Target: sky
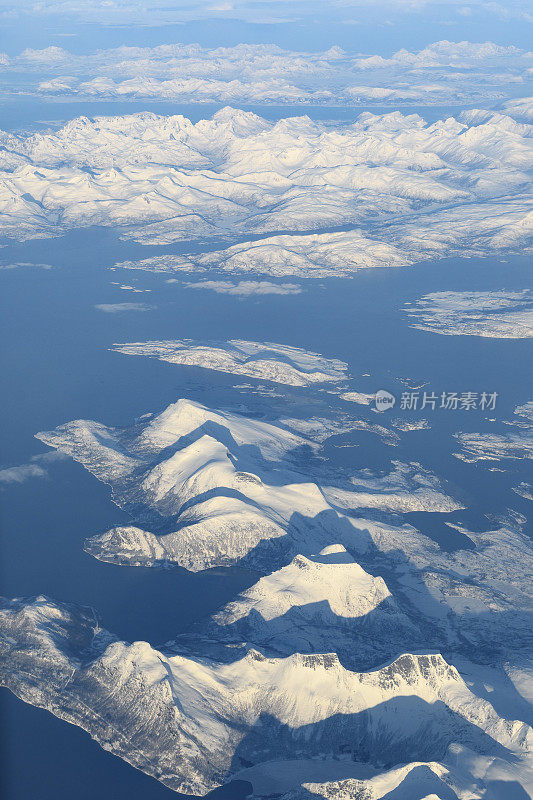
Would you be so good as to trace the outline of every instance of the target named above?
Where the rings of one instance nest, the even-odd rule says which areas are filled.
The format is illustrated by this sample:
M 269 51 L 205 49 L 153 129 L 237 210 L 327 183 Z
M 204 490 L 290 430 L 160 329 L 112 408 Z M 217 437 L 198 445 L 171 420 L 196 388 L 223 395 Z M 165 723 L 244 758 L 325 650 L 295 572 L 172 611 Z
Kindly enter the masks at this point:
M 505 4 L 488 0 L 438 2 L 434 0 L 396 0 L 381 2 L 338 0 L 326 4 L 315 0 L 284 2 L 280 0 L 215 0 L 207 2 L 165 4 L 156 0 L 101 0 L 94 2 L 67 0 L 45 0 L 38 2 L 3 0 L 0 4 L 0 49 L 13 56 L 27 47 L 65 46 L 67 40 L 70 52 L 84 53 L 125 44 L 151 46 L 170 42 L 199 43 L 206 47 L 231 46 L 241 42 L 258 43 L 274 43 L 291 50 L 297 40 L 300 49 L 319 50 L 337 45 L 349 50 L 389 54 L 401 47 L 419 48 L 439 39 L 480 41 L 491 40 L 528 49 L 532 40 L 533 4 L 527 0 L 508 0 Z

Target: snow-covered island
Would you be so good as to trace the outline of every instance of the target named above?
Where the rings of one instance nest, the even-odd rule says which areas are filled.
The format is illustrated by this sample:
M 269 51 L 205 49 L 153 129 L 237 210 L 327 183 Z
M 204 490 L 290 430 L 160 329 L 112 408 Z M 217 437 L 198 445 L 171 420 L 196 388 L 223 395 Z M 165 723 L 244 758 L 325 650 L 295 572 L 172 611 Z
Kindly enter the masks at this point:
M 232 374 L 267 380 L 292 386 L 305 386 L 317 383 L 335 383 L 347 379 L 347 364 L 336 359 L 328 359 L 318 354 L 293 347 L 267 342 L 260 343 L 241 340 L 231 340 L 227 342 L 209 343 L 198 342 L 191 340 L 172 340 L 119 344 L 115 344 L 113 349 L 125 355 L 136 355 L 156 358 L 174 364 L 202 367 Z
M 533 337 L 533 292 L 525 289 L 520 291 L 506 292 L 444 292 L 427 295 L 408 307 L 407 314 L 413 321 L 411 327 L 444 335 L 466 335 L 487 337 L 516 339 Z

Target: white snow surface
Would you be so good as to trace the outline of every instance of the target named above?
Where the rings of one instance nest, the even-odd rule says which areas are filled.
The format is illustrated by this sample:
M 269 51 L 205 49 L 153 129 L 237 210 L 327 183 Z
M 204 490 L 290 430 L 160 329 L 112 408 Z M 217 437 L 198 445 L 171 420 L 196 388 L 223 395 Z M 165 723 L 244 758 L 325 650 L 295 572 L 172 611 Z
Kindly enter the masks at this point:
M 142 503 L 160 515 L 176 519 L 171 530 L 157 535 L 133 525 L 115 528 L 88 541 L 88 550 L 101 559 L 136 564 L 174 562 L 194 571 L 243 561 L 260 569 L 282 554 L 316 553 L 328 544 L 361 539 L 359 546 L 366 550 L 366 537 L 358 535 L 364 521 L 351 519 L 342 512 L 346 509 L 369 508 L 401 512 L 426 510 L 448 512 L 461 507 L 444 493 L 435 478 L 417 465 L 396 464 L 390 476 L 378 479 L 366 472 L 337 487 L 311 481 L 298 463 L 298 453 L 316 450 L 321 446 L 308 437 L 284 427 L 225 412 L 214 412 L 197 403 L 181 399 L 155 418 L 129 431 L 112 430 L 96 423 L 79 420 L 38 436 L 42 441 L 69 454 L 112 487 L 115 500 L 123 505 Z
M 357 760 L 370 762 L 365 776 L 379 783 L 376 762 L 392 766 L 408 760 L 437 761 L 456 740 L 490 760 L 507 755 L 515 759 L 515 777 L 525 775 L 531 732 L 524 722 L 502 719 L 491 704 L 471 691 L 457 670 L 439 654 L 404 654 L 378 669 L 362 672 L 347 670 L 334 653 L 304 655 L 296 653 L 285 658 L 269 658 L 251 647 L 243 657 L 224 663 L 181 655 L 169 655 L 145 642 L 126 643 L 113 640 L 86 611 L 74 612 L 40 597 L 29 603 L 15 601 L 3 605 L 0 618 L 5 635 L 0 648 L 22 672 L 7 677 L 8 684 L 36 705 L 46 705 L 65 718 L 83 726 L 109 748 L 179 792 L 204 793 L 251 764 L 300 757 L 303 747 L 308 757 L 329 760 L 346 752 L 348 740 Z M 80 658 L 81 648 L 92 640 L 92 659 Z M 90 705 L 105 702 L 105 719 Z M 69 675 L 69 693 L 62 692 L 61 677 Z M 52 664 L 57 678 L 43 682 Z M 70 641 L 73 627 L 78 630 L 79 641 Z M 438 775 L 446 772 L 436 762 L 432 767 Z M 123 735 L 113 729 L 119 719 Z
M 178 564 L 192 571 L 238 563 L 269 575 L 299 555 L 311 560 L 331 545 L 343 546 L 367 573 L 387 575 L 386 585 L 413 608 L 416 620 L 421 613 L 449 642 L 465 636 L 472 642 L 508 641 L 511 636 L 516 647 L 526 634 L 519 616 L 515 623 L 506 618 L 511 610 L 529 609 L 526 574 L 531 560 L 531 542 L 521 531 L 523 520 L 509 519 L 496 530 L 480 534 L 461 531 L 476 547 L 448 553 L 413 527 L 398 520 L 383 522 L 382 513 L 402 514 L 410 511 L 452 512 L 461 506 L 446 494 L 435 477 L 415 463 L 394 462 L 390 474 L 379 477 L 367 469 L 335 485 L 320 470 L 310 476 L 308 462 L 301 462 L 299 454 L 308 451 L 320 452 L 320 444 L 282 425 L 213 410 L 183 399 L 159 415 L 123 431 L 80 420 L 38 436 L 42 441 L 73 456 L 95 475 L 112 486 L 114 501 L 125 508 L 143 509 L 144 523 L 121 526 L 87 540 L 86 549 L 97 558 L 117 563 L 148 566 Z

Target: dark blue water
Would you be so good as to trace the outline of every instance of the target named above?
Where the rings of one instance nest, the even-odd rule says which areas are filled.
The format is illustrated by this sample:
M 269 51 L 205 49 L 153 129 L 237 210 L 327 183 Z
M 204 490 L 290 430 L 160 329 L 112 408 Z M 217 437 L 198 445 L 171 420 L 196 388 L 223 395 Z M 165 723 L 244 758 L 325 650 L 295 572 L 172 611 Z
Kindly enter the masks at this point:
M 491 472 L 486 463 L 467 465 L 450 455 L 457 448 L 451 434 L 459 430 L 510 431 L 502 420 L 511 418 L 515 406 L 531 398 L 531 342 L 436 335 L 410 328 L 401 306 L 431 291 L 521 289 L 529 284 L 529 259 L 446 260 L 405 269 L 360 271 L 352 280 L 303 281 L 304 291 L 297 296 L 264 296 L 245 300 L 166 283 L 165 276 L 136 272 L 111 272 L 106 268 L 119 259 L 146 257 L 152 253 L 179 252 L 179 247 L 147 248 L 119 241 L 114 231 L 93 229 L 50 241 L 36 241 L 4 248 L 1 259 L 50 263 L 52 270 L 27 267 L 0 271 L 1 373 L 5 378 L 0 419 L 1 465 L 23 464 L 46 449 L 33 435 L 75 418 L 90 418 L 112 425 L 127 425 L 146 411 L 159 411 L 182 396 L 216 407 L 247 403 L 268 414 L 268 402 L 234 389 L 230 376 L 109 352 L 112 343 L 172 338 L 271 340 L 308 349 L 347 361 L 356 380 L 354 388 L 363 391 L 406 389 L 397 379 L 405 376 L 436 391 L 498 391 L 496 422 L 487 424 L 479 412 L 428 412 L 431 429 L 403 435 L 398 447 L 390 447 L 374 434 L 356 432 L 337 440 L 359 447 L 327 449 L 331 467 L 349 471 L 367 467 L 388 471 L 391 458 L 420 462 L 444 480 L 447 491 L 469 509 L 452 518 L 489 529 L 487 514 L 501 514 L 509 507 L 527 513 L 526 503 L 510 489 L 528 476 L 523 462 L 504 463 L 505 472 Z M 98 609 L 104 626 L 128 640 L 147 639 L 155 644 L 164 642 L 253 582 L 254 576 L 241 570 L 219 570 L 197 575 L 111 566 L 93 560 L 82 551 L 82 539 L 127 519 L 110 501 L 108 489 L 70 460 L 49 464 L 49 476 L 2 488 L 2 558 L 1 593 L 8 596 L 50 595 L 54 599 L 91 605 Z M 134 793 L 150 799 L 169 792 L 124 763 L 100 750 L 84 733 L 4 695 L 7 718 L 5 800 L 28 798 L 119 797 Z M 411 521 L 447 549 L 464 546 L 463 537 L 444 527 L 441 515 L 420 514 Z M 106 314 L 94 308 L 97 303 L 146 302 L 155 307 L 149 311 Z M 132 294 L 110 284 L 121 279 L 151 292 Z M 373 415 L 373 422 L 387 424 L 387 415 Z M 348 407 L 356 415 L 369 412 L 357 406 Z

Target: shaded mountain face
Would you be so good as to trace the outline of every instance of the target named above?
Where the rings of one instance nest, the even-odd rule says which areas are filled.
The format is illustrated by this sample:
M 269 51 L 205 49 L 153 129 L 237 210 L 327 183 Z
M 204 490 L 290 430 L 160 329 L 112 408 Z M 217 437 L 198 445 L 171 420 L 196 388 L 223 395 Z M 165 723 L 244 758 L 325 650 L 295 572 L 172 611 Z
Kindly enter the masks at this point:
M 78 420 L 37 437 L 77 459 L 91 472 L 111 486 L 114 500 L 133 515 L 133 523 L 90 538 L 85 545 L 89 553 L 104 560 L 141 566 L 180 566 L 196 571 L 217 566 L 241 565 L 288 579 L 281 568 L 300 555 L 291 568 L 302 577 L 309 603 L 326 601 L 335 608 L 339 601 L 326 595 L 313 597 L 308 577 L 317 569 L 330 587 L 342 581 L 353 595 L 352 608 L 373 602 L 359 596 L 382 592 L 380 601 L 389 607 L 386 592 L 393 595 L 416 629 L 424 619 L 433 631 L 431 645 L 440 642 L 498 646 L 512 639 L 514 647 L 526 646 L 528 637 L 519 620 L 512 626 L 512 615 L 527 614 L 528 600 L 523 586 L 529 558 L 528 540 L 520 533 L 521 519 L 510 517 L 493 532 L 467 534 L 478 549 L 446 553 L 414 527 L 404 522 L 401 514 L 413 511 L 452 512 L 461 506 L 445 494 L 435 476 L 409 465 L 397 464 L 388 476 L 344 475 L 335 487 L 321 460 L 310 462 L 307 453 L 320 453 L 320 442 L 293 429 L 291 420 L 275 424 L 225 411 L 215 411 L 182 399 L 157 416 L 139 422 L 130 429 L 111 429 L 96 423 Z M 287 587 L 279 587 L 274 578 L 268 591 L 277 597 L 287 597 Z M 301 603 L 285 604 L 276 598 L 281 613 L 296 613 Z M 338 564 L 334 573 L 327 560 L 354 560 L 350 568 Z M 505 583 L 513 594 L 512 603 L 500 589 Z M 361 590 L 357 590 L 359 576 L 365 576 Z M 327 549 L 334 545 L 340 549 L 337 555 Z M 461 574 L 469 575 L 467 591 Z
M 317 451 L 317 442 L 288 428 L 231 414 L 215 412 L 183 399 L 136 431 L 115 431 L 87 421 L 76 421 L 51 432 L 38 434 L 40 439 L 81 461 L 92 473 L 112 486 L 115 501 L 152 521 L 156 533 L 134 526 L 117 528 L 87 541 L 88 551 L 104 560 L 140 565 L 175 563 L 192 570 L 236 563 L 263 571 L 290 555 L 317 553 L 329 544 L 342 543 L 361 553 L 371 548 L 372 537 L 363 520 L 349 517 L 342 511 L 375 505 L 382 510 L 396 510 L 400 494 L 407 509 L 452 511 L 460 506 L 442 493 L 436 479 L 399 469 L 397 480 L 386 482 L 361 479 L 337 487 L 323 486 L 305 479 L 299 454 Z M 159 530 L 161 517 L 167 519 L 164 531 Z

